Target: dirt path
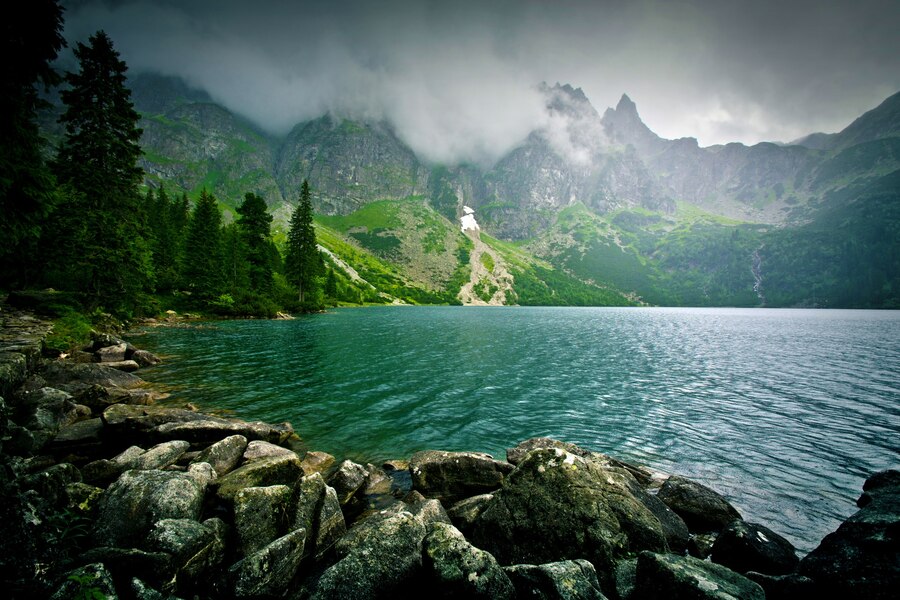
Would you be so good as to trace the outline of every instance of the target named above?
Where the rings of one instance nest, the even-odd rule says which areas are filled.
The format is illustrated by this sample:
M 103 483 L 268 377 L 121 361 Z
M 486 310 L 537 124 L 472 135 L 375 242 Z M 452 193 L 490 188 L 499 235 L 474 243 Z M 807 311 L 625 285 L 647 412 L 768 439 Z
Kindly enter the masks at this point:
M 466 235 L 474 242 L 474 248 L 470 254 L 470 263 L 471 271 L 470 280 L 463 285 L 458 296 L 464 305 L 485 306 L 485 305 L 500 306 L 512 303 L 514 296 L 513 287 L 514 277 L 507 269 L 505 263 L 498 253 L 480 240 L 480 233 L 476 230 L 466 230 Z M 489 300 L 484 300 L 487 294 L 491 294 Z M 485 264 L 492 266 L 490 270 Z

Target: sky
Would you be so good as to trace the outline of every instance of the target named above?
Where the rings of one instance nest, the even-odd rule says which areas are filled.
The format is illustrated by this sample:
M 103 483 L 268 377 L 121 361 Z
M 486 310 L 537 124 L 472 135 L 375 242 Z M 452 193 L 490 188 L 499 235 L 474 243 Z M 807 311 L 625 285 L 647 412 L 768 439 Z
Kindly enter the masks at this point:
M 835 132 L 900 89 L 900 0 L 756 0 L 751 2 L 731 0 L 516 0 L 295 0 L 64 0 L 67 38 L 72 45 L 102 28 L 109 34 L 132 74 L 151 72 L 178 76 L 271 133 L 286 134 L 295 124 L 327 113 L 354 118 L 387 120 L 406 143 L 426 159 L 450 164 L 464 161 L 491 163 L 522 142 L 529 132 L 545 126 L 548 117 L 538 83 L 566 83 L 582 88 L 600 114 L 627 92 L 650 129 L 664 138 L 696 137 L 702 146 L 731 142 L 790 141 L 816 131 Z

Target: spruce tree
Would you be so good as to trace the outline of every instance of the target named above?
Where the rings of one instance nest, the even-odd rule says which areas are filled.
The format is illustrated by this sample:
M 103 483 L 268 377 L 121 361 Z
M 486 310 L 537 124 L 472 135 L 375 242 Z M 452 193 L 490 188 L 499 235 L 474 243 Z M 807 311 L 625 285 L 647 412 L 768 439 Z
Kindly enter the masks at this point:
M 43 158 L 44 141 L 40 136 L 35 113 L 46 104 L 38 96 L 36 85 L 43 84 L 45 88 L 58 84 L 59 78 L 50 66 L 65 43 L 62 37 L 62 10 L 55 0 L 33 0 L 18 4 L 4 15 L 0 45 L 4 58 L 0 73 L 0 225 L 0 287 L 29 283 L 37 274 L 37 249 L 43 226 L 57 199 L 54 180 Z
M 138 190 L 144 174 L 136 162 L 142 153 L 139 143 L 141 131 L 137 126 L 139 115 L 134 109 L 126 83 L 127 68 L 107 35 L 102 30 L 89 38 L 89 45 L 78 43 L 74 52 L 79 62 L 79 71 L 65 75 L 70 88 L 60 93 L 67 110 L 59 120 L 65 127 L 65 135 L 54 164 L 54 170 L 66 193 L 66 200 L 56 215 L 57 242 L 63 244 L 57 271 L 61 276 L 60 285 L 86 292 L 91 303 L 118 308 L 133 305 L 136 294 L 152 286 L 152 265 L 146 229 L 146 212 Z
M 246 258 L 249 267 L 250 285 L 253 291 L 262 295 L 270 295 L 273 287 L 273 269 L 270 256 L 270 228 L 273 218 L 267 211 L 266 202 L 259 196 L 252 193 L 247 193 L 242 204 L 236 209 L 239 216 L 238 225 L 246 250 Z
M 308 181 L 304 180 L 301 189 L 299 202 L 292 217 L 288 240 L 287 254 L 285 260 L 285 274 L 288 281 L 297 288 L 300 304 L 310 305 L 321 293 L 321 286 L 320 277 L 322 269 L 322 260 L 318 251 L 314 228 L 309 186 Z M 307 306 L 312 309 L 319 306 Z
M 221 216 L 216 198 L 204 189 L 192 213 L 186 234 L 182 276 L 182 281 L 187 288 L 198 300 L 208 302 L 216 299 L 223 289 L 222 256 L 222 237 Z

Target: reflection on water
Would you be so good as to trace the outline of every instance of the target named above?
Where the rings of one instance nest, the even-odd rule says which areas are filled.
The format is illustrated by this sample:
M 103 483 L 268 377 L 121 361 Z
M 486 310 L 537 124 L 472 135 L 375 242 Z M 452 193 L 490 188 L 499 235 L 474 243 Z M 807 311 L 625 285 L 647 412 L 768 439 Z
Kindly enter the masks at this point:
M 208 407 L 231 409 L 244 418 L 291 422 L 311 448 L 368 461 L 407 456 L 420 449 L 479 450 L 502 456 L 505 448 L 529 437 L 546 435 L 697 478 L 727 495 L 749 520 L 766 523 L 807 551 L 851 513 L 865 477 L 873 471 L 899 466 L 900 428 L 900 314 L 891 312 L 733 309 L 637 309 L 388 307 L 338 310 L 293 321 L 245 321 L 217 323 L 213 329 L 155 329 L 138 343 L 171 359 L 143 374 L 149 380 L 179 384 L 175 396 Z

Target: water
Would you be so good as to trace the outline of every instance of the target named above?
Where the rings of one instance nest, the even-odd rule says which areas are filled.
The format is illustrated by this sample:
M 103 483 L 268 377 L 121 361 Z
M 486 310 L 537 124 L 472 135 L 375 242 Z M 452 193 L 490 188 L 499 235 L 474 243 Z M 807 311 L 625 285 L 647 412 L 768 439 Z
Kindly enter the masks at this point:
M 770 526 L 807 552 L 852 512 L 866 475 L 900 465 L 900 312 L 735 309 L 663 309 L 386 307 L 337 310 L 292 321 L 238 321 L 207 324 L 201 329 L 153 329 L 137 343 L 168 358 L 162 366 L 141 372 L 147 380 L 174 384 L 173 398 L 230 410 L 245 419 L 291 422 L 310 448 L 364 461 L 403 458 L 421 449 L 476 450 L 504 457 L 504 449 L 532 436 L 549 436 L 700 480 L 728 496 L 747 519 Z

